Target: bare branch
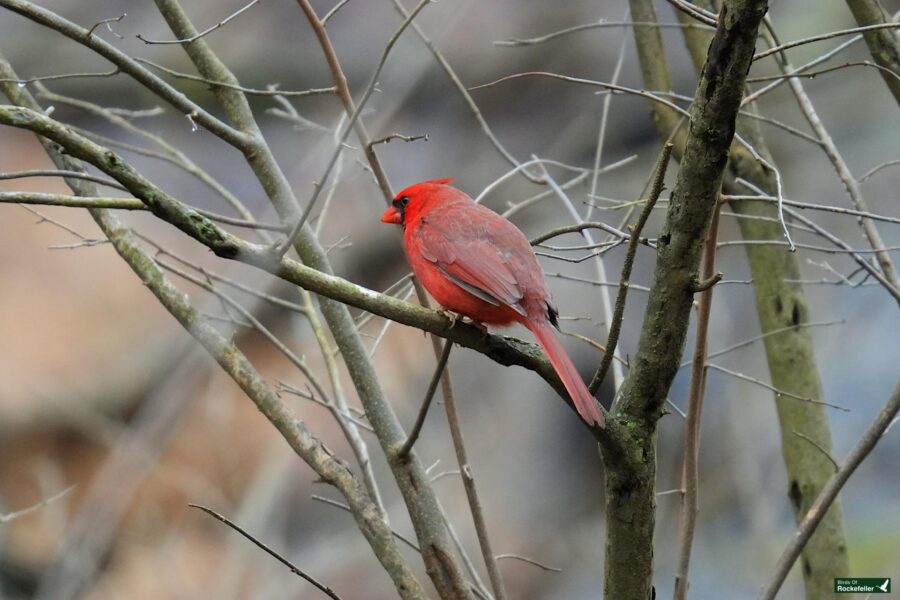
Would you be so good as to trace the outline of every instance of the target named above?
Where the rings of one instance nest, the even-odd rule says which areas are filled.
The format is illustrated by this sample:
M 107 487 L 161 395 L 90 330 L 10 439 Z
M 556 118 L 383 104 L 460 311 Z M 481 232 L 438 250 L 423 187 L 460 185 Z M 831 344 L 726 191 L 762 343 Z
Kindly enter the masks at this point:
M 328 20 L 330 20 L 341 8 L 349 2 L 349 0 L 339 0 L 335 6 L 324 15 L 321 19 L 321 23 L 323 27 L 327 24 Z
M 144 37 L 138 33 L 135 37 L 148 45 L 183 44 L 193 42 L 224 26 L 231 21 L 255 5 L 260 3 L 260 0 L 251 0 L 248 4 L 233 13 L 216 24 L 198 33 L 187 38 L 182 39 L 162 41 L 160 40 L 151 40 Z
M 511 38 L 507 40 L 500 40 L 492 42 L 495 46 L 516 47 L 544 43 L 570 34 L 593 29 L 602 28 L 629 27 L 652 27 L 661 29 L 672 28 L 682 29 L 687 28 L 694 28 L 712 31 L 714 27 L 706 25 L 687 23 L 668 23 L 625 21 L 609 21 L 602 19 L 596 22 L 578 25 L 549 33 L 541 36 L 530 38 Z
M 789 206 L 804 209 L 824 211 L 847 215 L 854 216 L 896 224 L 900 224 L 900 218 L 892 217 L 878 214 L 870 212 L 836 206 L 813 203 L 795 201 L 786 199 L 781 199 L 782 206 Z M 734 201 L 753 201 L 778 202 L 778 198 L 764 194 L 758 195 L 738 195 L 722 194 L 721 198 L 723 202 Z M 737 177 L 736 182 L 741 183 L 747 183 Z M 755 186 L 748 186 L 755 190 Z
M 692 288 L 695 293 L 702 293 L 709 290 L 722 280 L 723 274 L 722 272 L 717 272 L 704 279 L 696 281 Z
M 787 75 L 791 75 L 804 72 L 829 60 L 842 51 L 863 39 L 863 35 L 856 35 L 814 59 L 790 71 Z M 742 101 L 742 105 L 747 105 L 753 103 L 759 98 L 785 83 L 790 77 L 781 77 L 770 84 L 746 96 Z
M 120 39 L 124 37 L 112 30 L 111 24 L 121 22 L 127 15 L 127 13 L 123 13 L 117 17 L 109 18 L 101 20 L 96 23 L 88 30 L 87 35 L 92 36 L 94 32 L 100 25 L 104 25 L 111 33 Z
M 556 572 L 562 572 L 561 568 L 549 566 L 531 558 L 516 554 L 511 554 L 510 553 L 497 555 L 495 558 L 498 560 L 507 559 L 513 559 L 531 564 L 545 571 Z
M 773 392 L 778 396 L 829 407 L 844 412 L 850 412 L 850 409 L 845 407 L 804 396 L 798 395 L 771 385 L 759 379 L 729 369 L 717 364 L 707 362 L 706 367 L 726 374 L 741 380 L 756 384 Z
M 428 141 L 428 135 L 426 134 L 409 136 L 397 133 L 393 133 L 383 137 L 372 141 L 368 144 L 371 147 L 382 143 L 386 144 L 395 139 L 402 140 L 406 142 L 413 142 L 419 140 Z
M 653 182 L 649 196 L 633 228 L 620 277 L 619 287 L 614 310 L 611 317 L 606 348 L 600 364 L 589 385 L 589 389 L 592 393 L 596 393 L 603 381 L 612 362 L 621 329 L 633 265 L 641 232 L 651 214 L 653 207 L 663 190 L 666 171 L 674 145 L 670 142 L 664 145 L 655 167 Z
M 700 294 L 697 310 L 696 328 L 692 358 L 692 368 L 688 394 L 688 405 L 684 437 L 684 452 L 682 466 L 682 485 L 683 492 L 679 520 L 679 532 L 678 536 L 679 558 L 676 572 L 673 599 L 686 600 L 689 586 L 689 568 L 699 507 L 699 454 L 702 411 L 706 388 L 708 338 L 713 296 L 712 285 L 702 288 L 698 285 L 693 289 Z M 716 244 L 719 228 L 720 206 L 716 206 L 704 245 L 701 269 L 701 275 L 707 280 L 719 281 L 721 273 L 715 273 Z
M 398 459 L 407 460 L 412 449 L 418 438 L 424 424 L 429 409 L 442 375 L 446 366 L 452 347 L 452 342 L 448 340 L 445 344 L 437 365 L 433 374 L 420 408 L 418 415 L 406 441 L 397 453 Z
M 824 228 L 813 222 L 797 212 L 790 209 L 784 209 L 793 219 L 797 220 L 815 230 L 816 233 L 827 239 L 846 252 L 864 269 L 873 277 L 880 282 L 883 286 L 895 299 L 900 305 L 900 287 L 898 287 L 867 260 L 861 256 L 860 252 L 855 251 L 851 247 Z
M 28 170 L 26 171 L 0 173 L 0 180 L 9 180 L 34 177 L 59 177 L 80 179 L 127 192 L 127 190 L 117 182 L 105 178 L 77 171 L 47 170 Z
M 218 81 L 173 70 L 146 59 L 140 58 L 134 58 L 136 62 L 146 65 L 163 72 L 173 77 L 202 83 L 214 87 L 219 87 L 241 92 L 245 94 L 256 96 L 270 96 L 301 97 L 336 93 L 336 87 L 316 88 L 301 91 L 281 90 L 274 85 L 263 89 L 250 88 L 226 82 Z
M 468 459 L 454 395 L 450 390 L 449 377 L 445 371 L 443 379 L 444 388 L 444 404 L 453 444 L 476 534 L 494 594 L 496 600 L 506 600 L 507 596 L 505 585 L 494 554 L 487 529 L 487 525 L 480 499 L 478 495 L 473 472 Z M 449 354 L 449 349 L 445 349 L 444 353 Z M 449 341 L 444 345 L 449 346 Z
M 352 515 L 354 511 L 351 507 L 345 504 L 320 495 L 312 494 L 310 497 L 315 500 L 328 505 L 339 508 L 351 514 Z M 405 536 L 392 529 L 392 535 L 399 540 L 412 549 L 417 552 L 421 552 L 421 550 L 416 543 Z
M 55 75 L 39 76 L 17 80 L 5 79 L 0 79 L 0 83 L 14 83 L 22 87 L 30 83 L 39 82 L 83 78 L 103 78 L 112 77 L 122 72 L 120 69 L 116 68 L 109 71 L 99 72 L 69 73 Z
M 828 459 L 834 467 L 836 473 L 840 468 L 837 462 L 826 449 L 822 447 L 822 445 L 803 433 L 792 429 L 791 433 L 801 439 L 807 442 L 817 449 L 820 453 Z
M 900 23 L 883 23 L 868 26 L 845 29 L 809 37 L 775 46 L 754 55 L 753 60 L 756 61 L 772 55 L 781 53 L 785 50 L 802 45 L 836 37 L 853 34 L 888 29 L 896 29 L 900 28 Z
M 860 183 L 871 177 L 880 171 L 886 168 L 895 166 L 900 165 L 900 159 L 895 159 L 893 160 L 887 161 L 880 164 L 866 172 L 866 173 L 858 179 Z
M 777 562 L 773 574 L 759 596 L 759 600 L 773 600 L 797 558 L 843 487 L 855 471 L 876 445 L 900 410 L 900 385 L 899 383 L 874 421 L 847 456 L 843 464 L 820 492 L 815 501 L 800 523 L 795 533 Z
M 75 489 L 75 484 L 29 507 L 4 514 L 0 512 L 0 524 L 4 524 L 38 511 L 50 504 L 63 498 Z
M 74 196 L 36 192 L 0 192 L 0 203 L 15 203 L 50 206 L 60 206 L 74 208 L 105 209 L 152 211 L 142 200 L 135 198 L 94 197 Z M 239 219 L 191 207 L 186 208 L 213 221 L 244 228 L 274 231 L 283 231 L 287 228 L 282 225 Z M 99 178 L 87 176 L 74 178 L 93 181 Z M 61 175 L 66 178 L 71 175 Z
M 267 545 L 221 514 L 207 507 L 189 502 L 188 506 L 199 509 L 223 523 L 250 541 L 255 545 L 287 567 L 291 572 L 307 581 L 329 597 L 335 600 L 341 600 L 339 596 L 328 586 L 320 582 L 294 565 L 280 554 L 273 550 Z
M 872 61 L 852 61 L 816 71 L 791 73 L 777 75 L 748 78 L 748 83 L 760 82 L 778 80 L 788 78 L 800 78 L 813 79 L 820 75 L 837 71 L 856 66 L 867 66 L 886 73 L 890 76 L 900 80 L 900 76 L 892 71 L 873 62 Z
M 804 328 L 808 328 L 837 325 L 846 323 L 844 319 L 832 321 L 803 323 L 773 330 L 750 338 L 708 354 L 707 359 L 717 357 L 752 344 L 757 341 L 763 340 L 770 337 Z M 682 368 L 691 364 L 694 361 L 690 360 L 681 364 Z

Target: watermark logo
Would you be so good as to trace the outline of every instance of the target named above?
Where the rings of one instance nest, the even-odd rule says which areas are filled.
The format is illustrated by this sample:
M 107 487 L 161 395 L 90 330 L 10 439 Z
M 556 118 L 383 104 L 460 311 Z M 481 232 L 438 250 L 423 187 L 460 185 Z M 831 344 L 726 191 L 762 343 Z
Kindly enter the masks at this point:
M 834 578 L 834 594 L 853 593 L 879 594 L 883 593 L 888 594 L 892 592 L 891 583 L 891 578 Z

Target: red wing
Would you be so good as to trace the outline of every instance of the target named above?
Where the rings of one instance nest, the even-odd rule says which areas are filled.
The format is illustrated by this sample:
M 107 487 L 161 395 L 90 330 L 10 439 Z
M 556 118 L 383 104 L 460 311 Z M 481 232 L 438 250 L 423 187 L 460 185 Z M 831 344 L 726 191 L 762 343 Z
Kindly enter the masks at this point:
M 434 264 L 450 279 L 462 288 L 479 298 L 496 306 L 503 304 L 509 306 L 524 316 L 526 313 L 520 304 L 523 294 L 518 281 L 511 269 L 505 255 L 486 239 L 470 237 L 462 238 L 450 231 L 442 231 L 440 227 L 430 222 L 427 227 L 419 227 L 416 236 L 422 256 Z

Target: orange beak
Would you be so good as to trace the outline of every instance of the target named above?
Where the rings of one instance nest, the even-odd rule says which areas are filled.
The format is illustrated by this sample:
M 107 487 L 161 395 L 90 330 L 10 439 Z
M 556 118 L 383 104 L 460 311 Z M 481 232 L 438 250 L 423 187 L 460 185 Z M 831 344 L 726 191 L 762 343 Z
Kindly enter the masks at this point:
M 381 218 L 381 222 L 385 223 L 394 224 L 402 224 L 402 212 L 393 206 L 390 206 L 383 214 Z

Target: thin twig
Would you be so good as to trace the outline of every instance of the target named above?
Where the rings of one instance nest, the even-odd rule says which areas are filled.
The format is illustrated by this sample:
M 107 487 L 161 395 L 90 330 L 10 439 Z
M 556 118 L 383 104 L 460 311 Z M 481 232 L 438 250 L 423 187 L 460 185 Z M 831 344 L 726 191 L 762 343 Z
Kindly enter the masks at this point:
M 882 23 L 862 27 L 858 27 L 835 31 L 789 42 L 769 48 L 754 55 L 753 62 L 775 54 L 780 53 L 787 49 L 810 43 L 841 36 L 883 29 L 896 29 L 900 28 L 900 23 Z
M 741 380 L 756 384 L 775 393 L 776 395 L 797 400 L 821 405 L 845 412 L 851 412 L 848 408 L 838 405 L 795 394 L 768 384 L 759 379 L 732 370 L 713 363 L 706 362 L 706 368 L 716 370 Z
M 38 224 L 47 223 L 51 224 L 64 231 L 78 238 L 82 242 L 89 242 L 98 243 L 98 240 L 92 240 L 69 226 L 57 220 L 47 216 L 25 204 L 22 204 L 21 207 L 39 218 Z M 1 199 L 4 193 L 0 192 L 0 197 Z
M 524 562 L 536 566 L 544 571 L 557 572 L 562 572 L 561 568 L 549 566 L 531 558 L 516 554 L 506 553 L 508 554 L 501 554 L 494 557 L 499 560 L 506 559 L 512 559 Z
M 569 233 L 580 232 L 586 229 L 598 229 L 615 236 L 623 240 L 631 240 L 634 234 L 625 232 L 612 226 L 602 222 L 587 222 L 577 223 L 559 227 L 539 235 L 529 240 L 531 245 L 535 246 L 555 237 Z M 652 241 L 645 237 L 638 237 L 637 242 L 649 247 L 653 247 Z
M 250 88 L 226 82 L 218 81 L 207 78 L 173 70 L 146 59 L 140 58 L 134 58 L 136 62 L 144 64 L 167 74 L 175 78 L 193 81 L 215 87 L 219 87 L 242 92 L 242 93 L 255 96 L 273 96 L 296 97 L 337 93 L 334 86 L 323 88 L 314 88 L 300 91 L 280 90 L 273 84 L 264 89 Z
M 45 170 L 28 170 L 23 171 L 0 173 L 0 180 L 9 180 L 22 178 L 39 177 L 60 177 L 78 179 L 89 181 L 108 187 L 123 191 L 127 191 L 125 187 L 113 180 L 106 178 L 77 171 Z
M 325 504 L 339 508 L 355 516 L 352 508 L 346 504 L 315 494 L 311 494 L 310 498 Z M 392 529 L 391 532 L 393 537 L 399 540 L 415 551 L 418 552 L 422 552 L 418 545 L 407 537 Z
M 76 486 L 73 485 L 29 507 L 8 513 L 4 514 L 0 512 L 0 524 L 4 524 L 37 511 L 56 501 L 61 499 L 74 490 Z
M 371 147 L 382 143 L 386 144 L 395 139 L 402 140 L 406 142 L 413 142 L 419 140 L 428 141 L 428 134 L 414 135 L 410 136 L 397 133 L 393 133 L 370 142 L 369 145 Z
M 67 195 L 36 192 L 0 192 L 0 203 L 13 203 L 49 206 L 60 206 L 74 208 L 109 209 L 144 211 L 151 210 L 144 202 L 136 198 L 98 197 L 73 196 Z M 278 224 L 244 220 L 215 213 L 190 206 L 190 210 L 211 220 L 234 226 L 255 229 L 274 231 L 285 231 L 285 226 Z M 93 177 L 82 177 L 78 178 L 93 181 L 97 179 Z
M 469 87 L 469 92 L 488 88 L 509 81 L 527 77 L 546 77 L 578 84 L 600 87 L 617 92 L 640 96 L 665 105 L 684 116 L 690 116 L 686 111 L 677 105 L 653 93 L 616 84 L 563 75 L 551 72 L 531 71 L 507 75 L 487 83 Z
M 563 36 L 583 31 L 600 28 L 631 27 L 652 27 L 662 29 L 670 28 L 685 29 L 700 29 L 710 31 L 715 29 L 707 25 L 688 23 L 668 23 L 625 21 L 609 21 L 602 19 L 596 22 L 578 25 L 555 31 L 544 35 L 531 38 L 512 38 L 505 40 L 498 40 L 493 42 L 493 46 L 517 47 L 544 43 Z
M 417 418 L 406 440 L 403 445 L 397 453 L 397 458 L 401 460 L 405 460 L 409 458 L 410 453 L 420 434 L 436 391 L 437 387 L 447 363 L 453 343 L 449 340 L 444 343 L 443 349 L 421 405 Z
M 837 462 L 826 449 L 822 447 L 822 445 L 803 433 L 792 429 L 792 434 L 806 441 L 812 445 L 829 460 L 834 467 L 836 473 L 840 467 Z
M 504 582 L 491 545 L 483 510 L 478 494 L 473 473 L 467 455 L 454 395 L 451 391 L 448 374 L 445 373 L 443 378 L 444 390 L 444 405 L 452 440 L 477 537 L 494 594 L 495 600 L 506 600 L 507 596 Z M 444 344 L 449 345 L 449 341 Z
M 833 248 L 808 244 L 802 244 L 798 243 L 793 245 L 793 249 L 802 249 L 831 254 L 876 254 L 888 252 L 900 251 L 900 245 L 883 247 L 877 249 L 869 248 Z M 760 239 L 756 240 L 729 240 L 718 243 L 718 247 L 743 246 L 783 246 L 790 249 L 792 245 L 788 242 L 775 240 Z
M 17 80 L 5 79 L 0 79 L 0 83 L 14 83 L 22 87 L 30 83 L 79 78 L 101 78 L 112 77 L 122 72 L 117 68 L 109 71 L 101 72 L 69 73 L 56 75 L 38 76 L 29 78 L 25 78 Z
M 112 29 L 111 24 L 121 22 L 127 15 L 127 13 L 123 13 L 117 17 L 109 18 L 101 20 L 95 23 L 87 32 L 87 36 L 92 36 L 95 30 L 101 25 L 105 25 L 108 31 L 109 31 L 118 38 L 123 39 L 123 37 L 114 31 Z
M 825 326 L 830 326 L 847 323 L 845 319 L 830 321 L 801 323 L 773 330 L 747 339 L 740 342 L 707 354 L 707 360 L 717 357 L 735 350 L 741 348 L 745 347 L 755 342 L 780 334 L 801 329 Z M 682 368 L 692 364 L 692 360 L 684 362 L 681 366 Z
M 783 206 L 789 206 L 803 209 L 825 211 L 845 215 L 854 216 L 896 224 L 900 224 L 900 218 L 892 217 L 870 212 L 830 205 L 804 202 L 782 199 L 781 202 Z M 779 202 L 776 197 L 765 195 L 734 195 L 722 194 L 721 198 L 723 202 L 734 201 L 752 201 Z M 736 178 L 736 182 L 740 183 L 745 185 L 749 183 L 740 178 Z M 752 189 L 756 189 L 755 186 L 748 185 Z
M 802 520 L 787 546 L 777 562 L 773 574 L 759 596 L 759 600 L 773 600 L 801 552 L 841 490 L 855 471 L 876 445 L 900 410 L 900 385 L 899 383 L 873 422 L 847 456 L 843 464 L 822 489 Z
M 321 398 L 311 391 L 304 391 L 281 381 L 276 381 L 276 392 L 281 393 L 281 392 L 289 394 L 308 400 L 326 408 L 331 408 L 328 400 Z M 362 420 L 351 415 L 345 415 L 345 417 L 356 426 L 369 432 L 374 433 L 373 428 Z
M 138 33 L 135 37 L 148 45 L 183 44 L 193 42 L 222 27 L 255 5 L 260 3 L 260 0 L 251 0 L 248 4 L 231 14 L 227 17 L 216 24 L 204 30 L 184 39 L 168 40 L 164 41 L 158 40 L 151 40 L 147 39 Z
M 476 203 L 482 203 L 485 197 L 500 185 L 528 167 L 534 165 L 540 165 L 547 164 L 557 166 L 562 168 L 579 172 L 583 175 L 587 175 L 590 171 L 586 169 L 575 167 L 549 159 L 534 158 L 524 163 L 518 164 L 487 185 L 474 199 Z M 553 194 L 552 190 L 545 193 Z
M 668 141 L 664 146 L 656 164 L 652 187 L 648 198 L 634 226 L 629 242 L 620 277 L 619 289 L 611 319 L 605 352 L 589 386 L 591 392 L 596 393 L 603 381 L 613 360 L 623 319 L 628 290 L 630 286 L 630 278 L 641 232 L 651 213 L 654 205 L 663 190 L 666 171 L 674 145 Z
M 573 332 L 561 331 L 562 334 L 584 342 L 593 348 L 601 352 L 605 352 L 607 347 L 586 336 Z M 618 361 L 622 366 L 627 367 L 629 362 L 624 358 L 618 355 L 614 355 L 614 360 Z
M 864 38 L 861 34 L 853 37 L 845 41 L 834 48 L 793 70 L 786 75 L 791 75 L 804 72 L 829 60 L 847 48 Z M 742 101 L 742 106 L 747 105 L 754 102 L 764 95 L 770 92 L 785 83 L 789 77 L 780 78 L 752 93 L 747 95 Z
M 866 180 L 874 175 L 883 169 L 894 166 L 900 165 L 900 159 L 895 159 L 888 161 L 884 162 L 871 169 L 859 178 L 860 183 Z
M 887 73 L 891 76 L 900 79 L 900 75 L 871 61 L 862 60 L 864 61 L 852 61 L 815 71 L 782 74 L 778 75 L 754 77 L 746 79 L 748 83 L 760 82 L 777 80 L 787 78 L 802 78 L 813 79 L 820 75 L 836 71 L 855 66 L 867 66 Z
M 309 582 L 332 599 L 337 600 L 341 600 L 339 596 L 328 586 L 320 582 L 297 567 L 292 563 L 261 541 L 221 514 L 207 507 L 189 502 L 188 506 L 199 509 L 220 521 L 228 526 L 250 541 L 258 547 L 290 569 L 290 571 Z
M 712 285 L 701 292 L 698 303 L 691 376 L 689 385 L 687 417 L 685 422 L 684 453 L 682 468 L 682 487 L 684 491 L 681 504 L 678 541 L 679 553 L 673 596 L 674 600 L 686 600 L 689 586 L 689 568 L 699 506 L 699 458 L 701 419 L 706 386 L 708 341 L 713 295 Z M 716 242 L 718 237 L 720 209 L 719 204 L 714 211 L 705 243 L 700 276 L 711 281 L 717 274 L 721 279 L 721 273 L 715 273 Z
M 386 319 L 372 346 L 369 351 L 370 358 L 374 356 L 394 321 Z M 415 292 L 415 287 L 411 282 L 405 289 L 397 296 L 406 302 L 413 293 Z
M 850 255 L 854 260 L 883 286 L 895 299 L 900 305 L 900 288 L 886 278 L 886 276 L 858 252 L 854 250 L 847 244 L 827 230 L 797 212 L 790 209 L 784 209 L 793 219 L 797 220 L 815 230 L 816 233 L 827 239 Z
M 528 207 L 532 206 L 544 199 L 557 194 L 554 189 L 549 189 L 543 191 L 517 203 L 510 201 L 507 202 L 507 209 L 500 214 L 509 219 L 514 215 Z M 584 181 L 590 174 L 590 170 L 586 170 L 571 179 L 560 184 L 559 187 L 564 190 L 570 189 Z
M 452 540 L 460 555 L 462 561 L 467 571 L 472 579 L 472 590 L 483 600 L 494 600 L 490 591 L 481 579 L 475 566 L 468 555 L 455 527 L 449 517 L 443 505 L 439 506 L 441 518 Z M 430 481 L 436 481 L 437 476 Z
M 322 17 L 320 21 L 323 28 L 331 18 L 345 5 L 350 1 L 348 0 L 341 0 Z

